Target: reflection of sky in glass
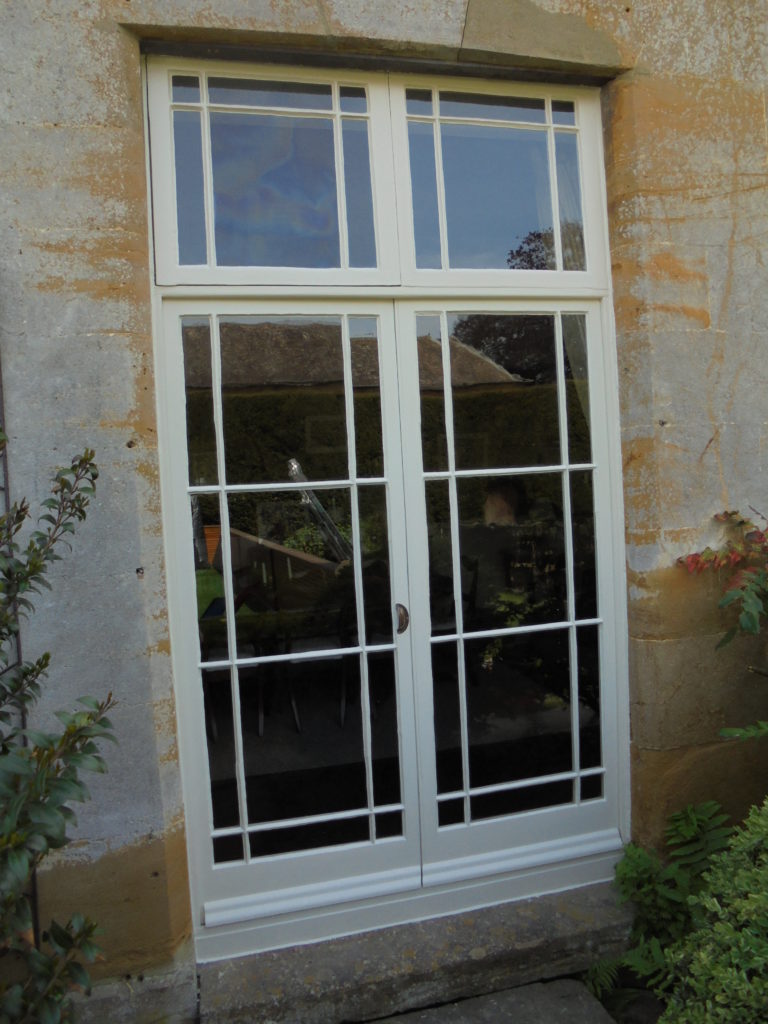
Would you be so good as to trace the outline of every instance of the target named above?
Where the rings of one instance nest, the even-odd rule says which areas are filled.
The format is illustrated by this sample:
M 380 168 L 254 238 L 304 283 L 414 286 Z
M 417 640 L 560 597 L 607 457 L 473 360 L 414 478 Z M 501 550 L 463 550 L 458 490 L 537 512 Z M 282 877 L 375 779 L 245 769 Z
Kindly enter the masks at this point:
M 437 193 L 434 140 L 434 131 L 432 123 L 410 122 L 408 126 L 409 138 L 414 233 L 417 268 L 441 268 L 440 234 Z
M 585 258 L 582 219 L 577 137 L 571 133 L 559 131 L 555 133 L 557 179 L 563 258 L 563 266 L 565 270 L 585 270 Z
M 552 101 L 552 119 L 554 124 L 575 125 L 575 107 L 573 102 L 569 101 Z
M 200 103 L 200 96 L 199 81 L 197 76 L 178 76 L 174 75 L 172 79 L 172 98 L 174 102 Z
M 366 113 L 367 109 L 366 89 L 358 87 L 346 87 L 342 86 L 340 89 L 340 108 L 342 112 L 353 113 Z
M 194 110 L 175 110 L 173 116 L 175 169 L 177 197 L 177 220 L 179 263 L 189 265 L 206 263 L 207 257 L 204 198 L 203 164 L 201 130 L 201 114 Z
M 406 89 L 406 105 L 407 113 L 411 115 L 424 115 L 431 116 L 433 111 L 432 104 L 432 92 L 429 90 Z
M 367 121 L 347 118 L 342 120 L 342 136 L 349 250 L 349 265 L 353 267 L 375 267 L 376 256 Z
M 339 266 L 339 244 L 333 130 L 331 119 L 211 112 L 210 117 L 217 262 L 221 265 L 324 267 Z
M 450 266 L 465 268 L 507 268 L 507 255 L 532 232 L 551 231 L 553 221 L 547 162 L 547 138 L 544 132 L 477 125 L 442 124 L 441 129 Z

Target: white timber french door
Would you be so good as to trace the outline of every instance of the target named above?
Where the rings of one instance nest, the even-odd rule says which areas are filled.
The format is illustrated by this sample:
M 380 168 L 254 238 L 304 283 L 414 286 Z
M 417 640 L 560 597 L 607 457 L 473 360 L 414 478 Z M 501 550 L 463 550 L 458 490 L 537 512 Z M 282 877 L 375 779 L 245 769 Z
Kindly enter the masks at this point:
M 368 928 L 608 878 L 620 844 L 626 776 L 624 614 L 615 391 L 597 95 L 588 90 L 194 62 L 162 58 L 148 65 L 158 339 L 157 362 L 172 644 L 198 953 L 203 960 Z

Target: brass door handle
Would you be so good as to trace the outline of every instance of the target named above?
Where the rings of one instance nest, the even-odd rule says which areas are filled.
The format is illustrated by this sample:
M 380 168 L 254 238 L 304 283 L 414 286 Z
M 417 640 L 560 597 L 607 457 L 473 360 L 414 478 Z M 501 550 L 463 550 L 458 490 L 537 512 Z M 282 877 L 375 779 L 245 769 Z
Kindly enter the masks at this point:
M 410 621 L 408 609 L 403 604 L 397 603 L 396 605 L 397 619 L 397 631 L 398 635 L 404 633 L 407 629 Z

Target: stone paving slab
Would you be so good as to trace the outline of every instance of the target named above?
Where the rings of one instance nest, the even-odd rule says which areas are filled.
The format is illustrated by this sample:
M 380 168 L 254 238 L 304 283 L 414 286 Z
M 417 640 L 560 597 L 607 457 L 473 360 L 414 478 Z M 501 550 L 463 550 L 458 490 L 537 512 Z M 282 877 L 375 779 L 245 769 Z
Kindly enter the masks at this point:
M 201 1022 L 210 1024 L 334 1024 L 390 1018 L 399 1013 L 398 1023 L 413 1009 L 467 1000 L 480 993 L 509 992 L 517 987 L 573 975 L 586 969 L 596 958 L 617 956 L 625 949 L 633 914 L 626 905 L 618 906 L 615 889 L 609 882 L 443 917 L 230 960 L 199 965 Z M 551 1024 L 546 1016 L 539 1016 L 535 1024 Z M 596 1024 L 606 1020 L 596 1016 Z
M 547 983 L 539 983 L 446 1005 L 379 1020 L 374 1024 L 506 1024 L 603 1024 L 614 1024 L 614 1020 L 580 982 L 569 980 L 559 980 Z

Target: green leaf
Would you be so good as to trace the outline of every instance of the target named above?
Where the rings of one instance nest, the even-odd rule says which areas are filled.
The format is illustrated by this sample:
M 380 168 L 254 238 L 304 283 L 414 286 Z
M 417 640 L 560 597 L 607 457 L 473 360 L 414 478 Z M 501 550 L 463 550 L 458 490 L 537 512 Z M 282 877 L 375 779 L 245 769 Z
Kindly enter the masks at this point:
M 64 823 L 60 809 L 46 804 L 37 803 L 27 806 L 27 815 L 30 821 L 48 830 L 48 837 L 60 835 L 64 830 Z
M 94 962 L 101 952 L 101 948 L 96 944 L 87 940 L 80 943 L 79 948 L 82 955 L 89 963 Z
M 72 961 L 68 964 L 67 971 L 69 978 L 73 984 L 82 988 L 86 994 L 90 994 L 91 989 L 90 976 L 84 967 L 76 961 Z
M 7 867 L 13 877 L 19 885 L 25 885 L 28 879 L 31 871 L 30 858 L 28 852 L 24 850 L 18 850 L 10 849 L 7 854 Z
M 96 712 L 100 711 L 101 707 L 100 702 L 93 697 L 85 695 L 77 698 L 77 702 L 83 705 L 93 711 Z
M 61 1020 L 61 1013 L 59 1004 L 50 999 L 45 999 L 39 1006 L 37 1011 L 39 1024 L 60 1024 Z
M 21 984 L 14 984 L 4 992 L 0 998 L 0 1010 L 11 1019 L 15 1019 L 21 1016 L 22 1010 L 22 1002 L 23 990 Z
M 49 928 L 49 937 L 55 941 L 63 950 L 68 951 L 73 947 L 74 943 L 72 936 L 66 929 L 59 925 L 56 921 L 52 921 Z
M 79 802 L 84 802 L 91 798 L 86 785 L 82 782 L 78 780 L 64 777 L 60 777 L 50 783 L 48 789 L 50 797 L 55 797 L 57 801 L 71 800 Z
M 23 731 L 30 742 L 35 746 L 44 749 L 53 749 L 56 745 L 57 741 L 57 737 L 52 734 L 45 733 L 28 729 Z
M 99 773 L 103 773 L 106 769 L 105 763 L 100 756 L 87 753 L 77 753 L 68 758 L 69 763 L 83 770 Z

